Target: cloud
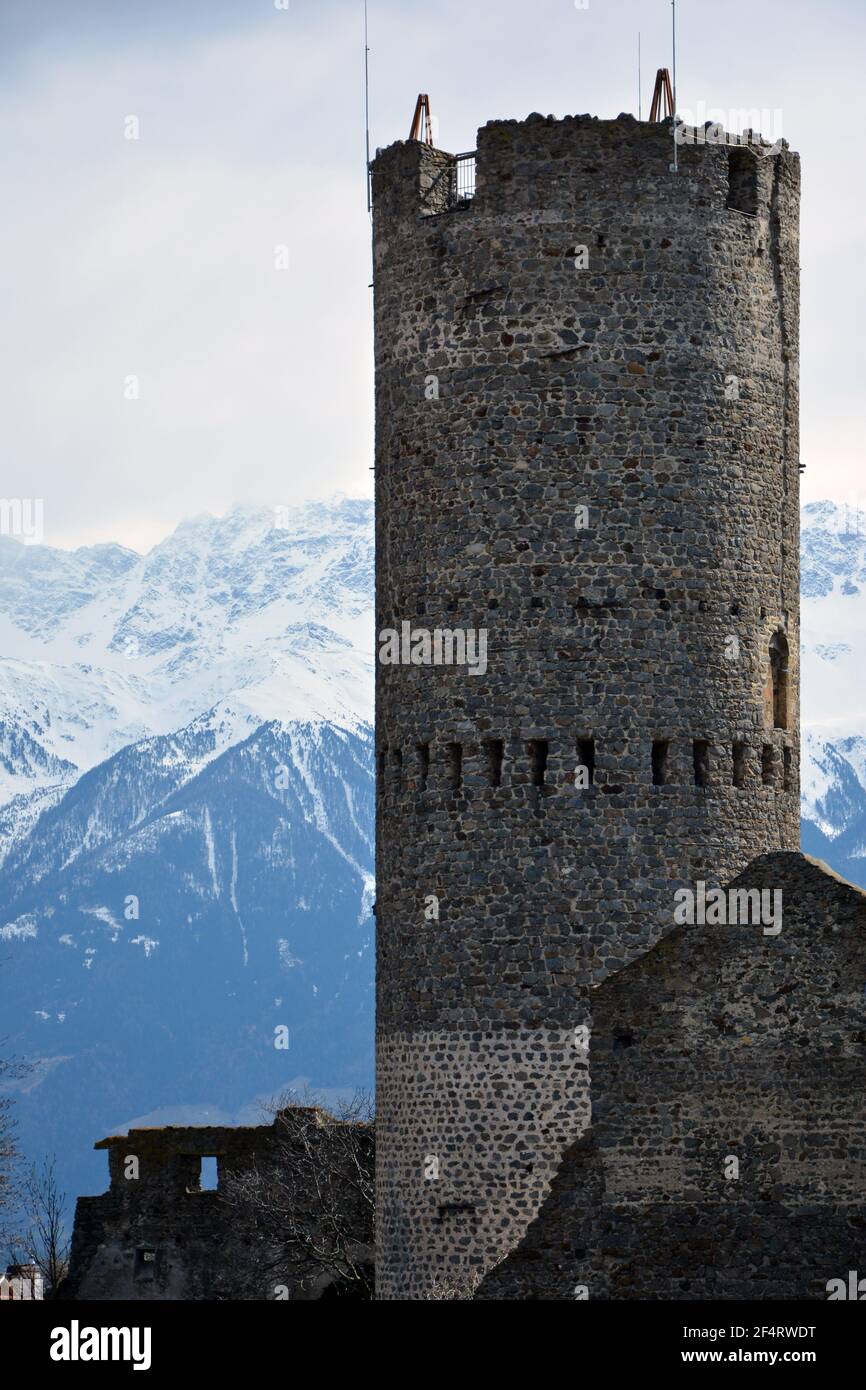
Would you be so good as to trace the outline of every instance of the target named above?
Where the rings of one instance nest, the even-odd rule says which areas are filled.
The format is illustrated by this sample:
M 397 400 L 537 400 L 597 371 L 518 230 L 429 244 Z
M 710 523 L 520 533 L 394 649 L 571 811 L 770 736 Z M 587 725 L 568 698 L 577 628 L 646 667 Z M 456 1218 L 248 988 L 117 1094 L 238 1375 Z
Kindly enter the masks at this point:
M 4 208 L 0 238 L 5 277 L 0 335 L 0 376 L 4 389 L 4 496 L 43 497 L 46 542 L 62 546 L 111 539 L 145 550 L 192 512 L 370 489 L 372 442 L 370 240 L 363 175 L 363 10 L 360 0 L 290 0 L 289 11 L 233 0 L 47 3 L 6 0 L 0 21 L 5 53 L 0 98 Z M 863 221 L 863 188 L 850 178 L 865 15 L 851 0 L 815 5 L 802 0 L 733 1 L 722 8 L 681 6 L 680 105 L 782 109 L 782 132 L 804 156 L 802 401 L 806 493 L 842 491 L 862 470 L 863 443 L 858 332 L 866 279 L 855 240 Z M 428 6 L 370 0 L 372 147 L 405 137 L 417 91 L 429 91 L 444 148 L 472 149 L 477 126 L 489 118 L 589 111 L 607 117 L 636 107 L 636 31 L 643 30 L 644 115 L 655 67 L 669 61 L 669 7 L 630 0 L 592 0 L 585 11 L 564 0 Z M 289 270 L 274 269 L 274 247 L 288 246 Z M 129 114 L 141 122 L 138 141 L 123 139 Z M 138 376 L 139 400 L 124 400 L 124 381 Z
M 352 162 L 309 141 L 309 103 L 344 54 L 340 40 L 310 39 L 303 55 L 273 38 L 270 23 L 244 35 L 199 38 L 165 56 L 161 50 L 118 54 L 109 71 L 88 69 L 89 53 L 40 66 L 32 89 L 7 97 L 6 123 L 21 131 L 6 177 L 23 192 L 3 230 L 3 254 L 17 271 L 6 310 L 17 331 L 4 336 L 0 366 L 14 406 L 6 419 L 5 495 L 44 497 L 46 542 L 63 545 L 113 537 L 140 549 L 158 540 L 187 512 L 224 509 L 237 501 L 292 501 L 300 495 L 369 489 L 371 451 L 369 229 L 364 208 L 363 152 Z M 124 139 L 124 119 L 132 113 L 140 120 L 140 139 Z M 128 378 L 137 377 L 137 399 L 126 399 Z M 277 269 L 277 249 L 287 250 L 288 269 Z

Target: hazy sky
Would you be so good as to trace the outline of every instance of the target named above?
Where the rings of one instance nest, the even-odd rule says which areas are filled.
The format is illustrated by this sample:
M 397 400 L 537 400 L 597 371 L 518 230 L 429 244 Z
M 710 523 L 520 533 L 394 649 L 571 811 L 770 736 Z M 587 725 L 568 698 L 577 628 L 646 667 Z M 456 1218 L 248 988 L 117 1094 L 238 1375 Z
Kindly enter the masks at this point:
M 236 502 L 278 504 L 340 491 L 369 493 L 372 444 L 370 229 L 364 205 L 363 1 L 240 0 L 0 0 L 0 248 L 3 465 L 0 497 L 43 497 L 46 543 L 65 546 L 112 539 L 144 550 L 192 512 L 222 512 Z M 756 108 L 781 114 L 781 132 L 803 159 L 802 448 L 805 496 L 865 500 L 861 325 L 864 311 L 863 69 L 866 64 L 866 7 L 861 0 L 678 0 L 679 110 Z M 369 0 L 372 146 L 406 137 L 417 91 L 429 91 L 442 148 L 473 149 L 476 128 L 490 118 L 589 112 L 606 117 L 637 108 L 636 35 L 642 31 L 645 117 L 655 68 L 670 61 L 670 0 L 531 0 Z M 288 270 L 275 267 L 275 247 L 288 247 Z M 132 376 L 138 378 L 139 399 L 125 399 Z

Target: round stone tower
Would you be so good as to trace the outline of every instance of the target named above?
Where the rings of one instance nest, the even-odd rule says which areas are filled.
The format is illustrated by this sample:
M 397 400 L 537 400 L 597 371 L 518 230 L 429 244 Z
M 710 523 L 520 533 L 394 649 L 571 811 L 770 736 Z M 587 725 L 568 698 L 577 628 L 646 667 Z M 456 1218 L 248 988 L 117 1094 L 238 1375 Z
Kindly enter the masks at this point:
M 513 1246 L 537 1211 L 562 1154 L 587 1124 L 586 1060 L 593 984 L 646 949 L 673 925 L 677 889 L 724 885 L 759 853 L 798 847 L 798 160 L 795 154 L 692 139 L 680 147 L 674 173 L 671 123 L 540 117 L 490 123 L 479 132 L 472 197 L 472 162 L 411 141 L 386 148 L 373 162 L 376 354 L 377 676 L 377 1149 L 379 1298 L 457 1295 Z

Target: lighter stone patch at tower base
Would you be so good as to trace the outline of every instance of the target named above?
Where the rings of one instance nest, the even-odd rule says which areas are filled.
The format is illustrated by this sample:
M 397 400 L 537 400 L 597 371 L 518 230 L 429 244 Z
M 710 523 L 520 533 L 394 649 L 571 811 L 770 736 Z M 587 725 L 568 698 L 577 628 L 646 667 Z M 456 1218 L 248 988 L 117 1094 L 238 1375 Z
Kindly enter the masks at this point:
M 514 1247 L 540 1208 L 564 1150 L 589 1124 L 587 1052 L 576 1043 L 574 1029 L 538 1029 L 380 1035 L 378 1039 L 377 1180 L 378 1233 L 377 1298 L 412 1299 L 468 1296 L 475 1280 Z

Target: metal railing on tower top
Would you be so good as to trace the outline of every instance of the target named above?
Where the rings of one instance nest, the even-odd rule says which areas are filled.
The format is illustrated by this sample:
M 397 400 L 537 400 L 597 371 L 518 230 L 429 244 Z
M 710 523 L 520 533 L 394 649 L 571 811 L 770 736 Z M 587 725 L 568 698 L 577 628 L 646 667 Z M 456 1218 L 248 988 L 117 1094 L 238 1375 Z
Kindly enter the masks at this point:
M 475 194 L 476 156 L 475 151 L 455 156 L 455 173 L 456 193 L 458 202 L 471 199 Z
M 422 196 L 423 210 L 427 215 L 431 215 L 465 207 L 475 195 L 475 179 L 476 151 L 454 155 L 437 176 Z

